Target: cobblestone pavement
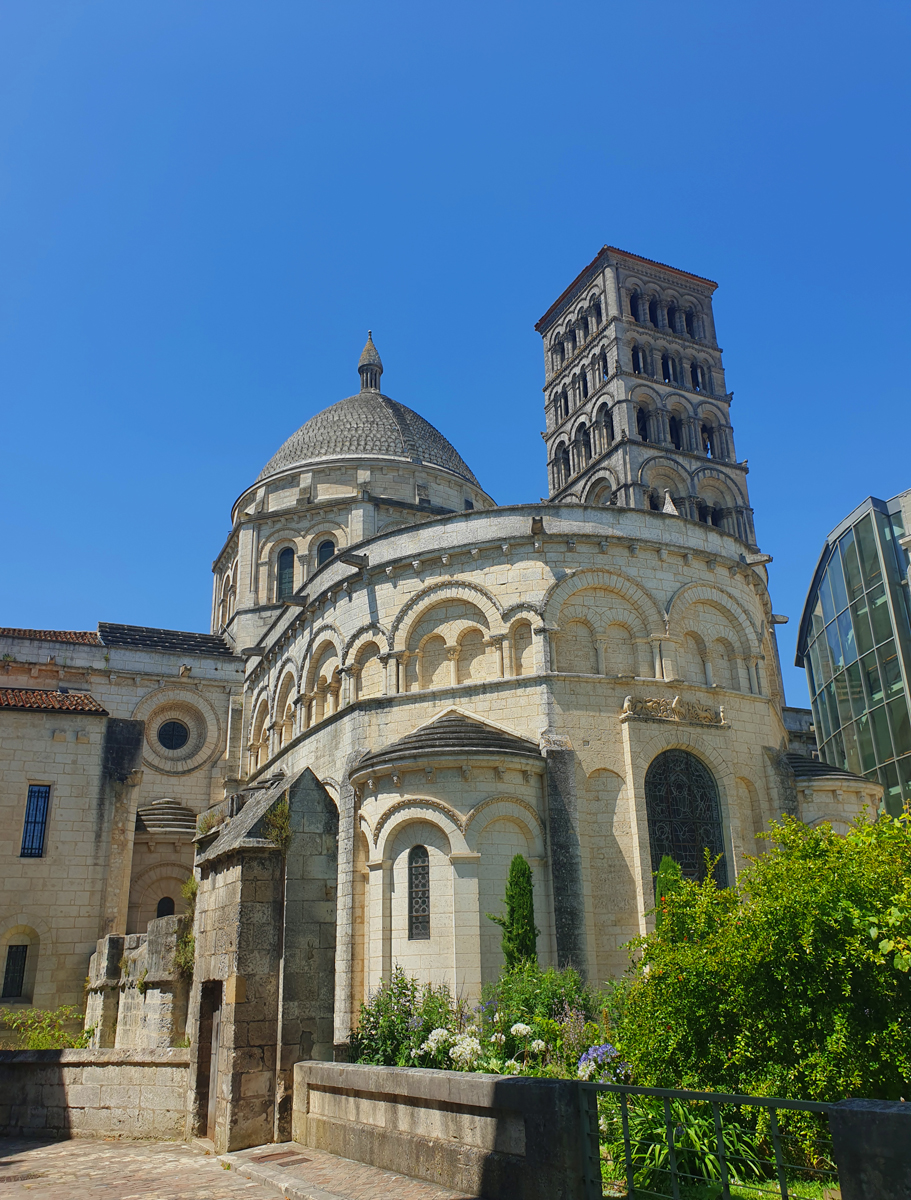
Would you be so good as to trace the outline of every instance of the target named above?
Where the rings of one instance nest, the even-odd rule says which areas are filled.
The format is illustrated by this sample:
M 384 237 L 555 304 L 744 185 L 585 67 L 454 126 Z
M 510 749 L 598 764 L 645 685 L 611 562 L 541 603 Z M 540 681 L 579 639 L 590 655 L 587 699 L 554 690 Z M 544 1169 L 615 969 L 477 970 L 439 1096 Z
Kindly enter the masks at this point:
M 222 1160 L 183 1143 L 159 1143 L 85 1139 L 54 1142 L 0 1138 L 0 1200 L 176 1200 L 274 1200 L 281 1195 L 293 1200 L 469 1200 L 456 1192 L 289 1143 L 263 1147 L 229 1156 L 232 1168 L 226 1171 Z M 248 1171 L 259 1179 L 247 1178 Z

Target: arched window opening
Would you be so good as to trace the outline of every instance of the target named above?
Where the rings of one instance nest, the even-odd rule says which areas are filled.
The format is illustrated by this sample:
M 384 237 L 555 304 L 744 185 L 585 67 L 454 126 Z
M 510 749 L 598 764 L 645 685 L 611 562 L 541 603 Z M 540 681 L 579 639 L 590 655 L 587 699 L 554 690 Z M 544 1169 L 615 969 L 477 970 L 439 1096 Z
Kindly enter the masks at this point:
M 582 316 L 580 323 L 581 332 L 583 340 L 588 340 L 590 330 L 588 316 Z
M 669 430 L 672 443 L 676 450 L 682 450 L 682 429 L 680 420 L 677 415 L 673 414 L 669 418 Z
M 649 320 L 653 326 L 658 327 L 659 323 L 659 306 L 657 298 L 653 297 L 649 300 L 648 308 Z
M 639 438 L 643 441 L 648 441 L 648 421 L 646 411 L 641 406 L 637 406 L 636 413 L 636 419 L 637 431 Z
M 632 292 L 629 301 L 631 315 L 634 321 L 641 323 L 640 312 L 641 314 L 641 299 L 638 292 Z
M 640 374 L 644 373 L 643 360 L 643 356 L 642 352 L 638 346 L 634 346 L 632 350 L 632 361 L 633 373 Z
M 574 353 L 577 347 L 577 339 L 575 329 L 571 328 L 567 333 L 568 351 L 571 356 Z
M 592 306 L 592 310 L 595 326 L 598 327 L 601 325 L 603 317 L 602 316 L 602 309 L 600 301 L 596 300 Z
M 564 419 L 568 416 L 570 411 L 569 396 L 566 388 L 564 388 L 562 394 L 562 415 Z
M 646 773 L 645 788 L 652 870 L 657 873 L 662 857 L 670 856 L 679 864 L 685 878 L 700 881 L 705 877 L 705 850 L 713 860 L 721 856 L 714 870 L 715 881 L 722 887 L 728 886 L 720 803 L 716 782 L 707 767 L 694 755 L 687 751 L 675 749 L 662 752 L 651 763 Z
M 409 923 L 408 936 L 409 940 L 430 940 L 430 898 L 429 855 L 425 846 L 417 845 L 410 850 L 408 858 L 408 911 Z
M 587 375 L 587 371 L 583 368 L 580 375 L 580 385 L 582 400 L 588 398 L 589 392 L 588 380 Z
M 614 441 L 614 431 L 612 415 L 610 411 L 606 405 L 602 405 L 598 414 L 598 420 L 602 428 L 602 452 L 608 448 Z
M 580 451 L 580 455 L 584 464 L 590 462 L 592 455 L 591 439 L 589 431 L 584 424 L 577 433 L 577 440 Z
M 566 354 L 563 340 L 556 342 L 554 346 L 554 357 L 556 366 L 562 366 L 565 361 Z
M 675 333 L 677 332 L 677 320 L 678 308 L 674 303 L 668 306 L 667 317 L 668 328 Z
M 704 389 L 704 374 L 701 366 L 696 362 L 692 362 L 690 370 L 691 381 L 693 389 L 699 391 Z
M 568 449 L 564 443 L 558 446 L 555 457 L 555 461 L 557 480 L 557 485 L 562 486 L 566 484 L 570 477 L 570 458 Z
M 169 896 L 164 896 L 159 899 L 156 909 L 156 917 L 160 918 L 174 915 L 175 911 L 175 902 L 173 898 Z
M 723 528 L 723 520 L 722 511 L 720 508 L 713 506 L 711 512 L 711 525 L 717 528 Z
M 694 314 L 692 310 L 686 310 L 685 315 L 685 326 L 687 334 L 691 337 L 695 339 L 695 331 Z
M 653 489 L 648 492 L 648 506 L 651 511 L 661 511 L 661 502 L 657 491 Z
M 24 990 L 29 944 L 8 944 L 3 982 L 2 999 L 22 999 Z
M 319 544 L 317 552 L 317 565 L 320 567 L 326 563 L 334 556 L 336 549 L 334 542 L 327 539 Z
M 607 381 L 609 374 L 609 367 L 606 353 L 602 351 L 599 358 L 600 376 L 600 380 L 602 383 Z
M 291 596 L 294 589 L 294 551 L 290 548 L 285 548 L 279 553 L 277 567 L 277 599 L 281 600 Z
M 710 524 L 709 517 L 709 512 L 708 507 L 704 501 L 697 501 L 697 513 L 699 522 L 706 524 Z
M 701 434 L 704 452 L 708 457 L 713 458 L 717 457 L 716 451 L 717 445 L 716 434 L 714 428 L 709 424 L 703 424 L 701 428 Z

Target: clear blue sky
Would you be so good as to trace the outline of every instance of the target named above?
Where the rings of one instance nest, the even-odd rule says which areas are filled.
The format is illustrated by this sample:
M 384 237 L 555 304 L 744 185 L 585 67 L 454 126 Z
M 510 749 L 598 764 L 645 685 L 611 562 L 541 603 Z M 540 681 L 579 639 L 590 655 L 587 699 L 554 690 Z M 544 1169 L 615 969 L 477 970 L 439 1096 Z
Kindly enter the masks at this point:
M 825 533 L 863 498 L 909 488 L 909 7 L 906 3 L 727 2 L 396 2 L 281 0 L 1 0 L 0 10 L 0 378 L 2 402 L 0 625 L 91 629 L 99 619 L 190 629 L 207 628 L 213 559 L 228 531 L 230 505 L 282 441 L 311 414 L 357 389 L 356 360 L 370 326 L 385 363 L 384 389 L 443 429 L 500 503 L 536 500 L 545 493 L 541 346 L 533 323 L 605 242 L 717 279 L 716 319 L 730 385 L 738 456 L 748 458 L 759 543 L 771 555 L 774 609 L 792 618 L 780 633 L 789 702 L 807 704 L 804 676 L 790 665 L 799 610 Z

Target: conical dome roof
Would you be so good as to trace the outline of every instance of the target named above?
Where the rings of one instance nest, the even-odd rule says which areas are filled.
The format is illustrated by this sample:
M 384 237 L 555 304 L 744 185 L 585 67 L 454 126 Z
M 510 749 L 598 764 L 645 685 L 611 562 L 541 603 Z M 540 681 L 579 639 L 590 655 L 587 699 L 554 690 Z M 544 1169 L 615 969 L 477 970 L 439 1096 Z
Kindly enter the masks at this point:
M 379 381 L 384 368 L 372 337 L 372 332 L 368 331 L 368 338 L 357 367 L 361 376 L 361 391 L 317 413 L 292 435 L 268 462 L 257 479 L 257 484 L 275 474 L 324 459 L 387 457 L 441 467 L 480 487 L 474 475 L 448 440 L 434 427 L 417 413 L 379 392 Z
M 416 412 L 378 392 L 366 390 L 340 401 L 313 416 L 284 443 L 260 473 L 257 482 L 289 469 L 323 459 L 389 457 L 441 467 L 480 487 L 473 473 L 449 441 L 434 427 Z

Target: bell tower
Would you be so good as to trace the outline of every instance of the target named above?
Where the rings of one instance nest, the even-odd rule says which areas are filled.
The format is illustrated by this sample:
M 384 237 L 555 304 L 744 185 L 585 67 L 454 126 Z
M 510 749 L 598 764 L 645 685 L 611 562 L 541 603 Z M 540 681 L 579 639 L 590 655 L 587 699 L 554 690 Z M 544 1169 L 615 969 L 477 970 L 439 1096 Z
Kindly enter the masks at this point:
M 550 498 L 565 501 L 663 511 L 718 527 L 754 547 L 755 536 L 746 480 L 747 464 L 736 460 L 730 414 L 732 394 L 728 392 L 712 314 L 713 281 L 606 245 L 560 296 L 535 326 L 543 340 L 545 363 L 545 414 Z

